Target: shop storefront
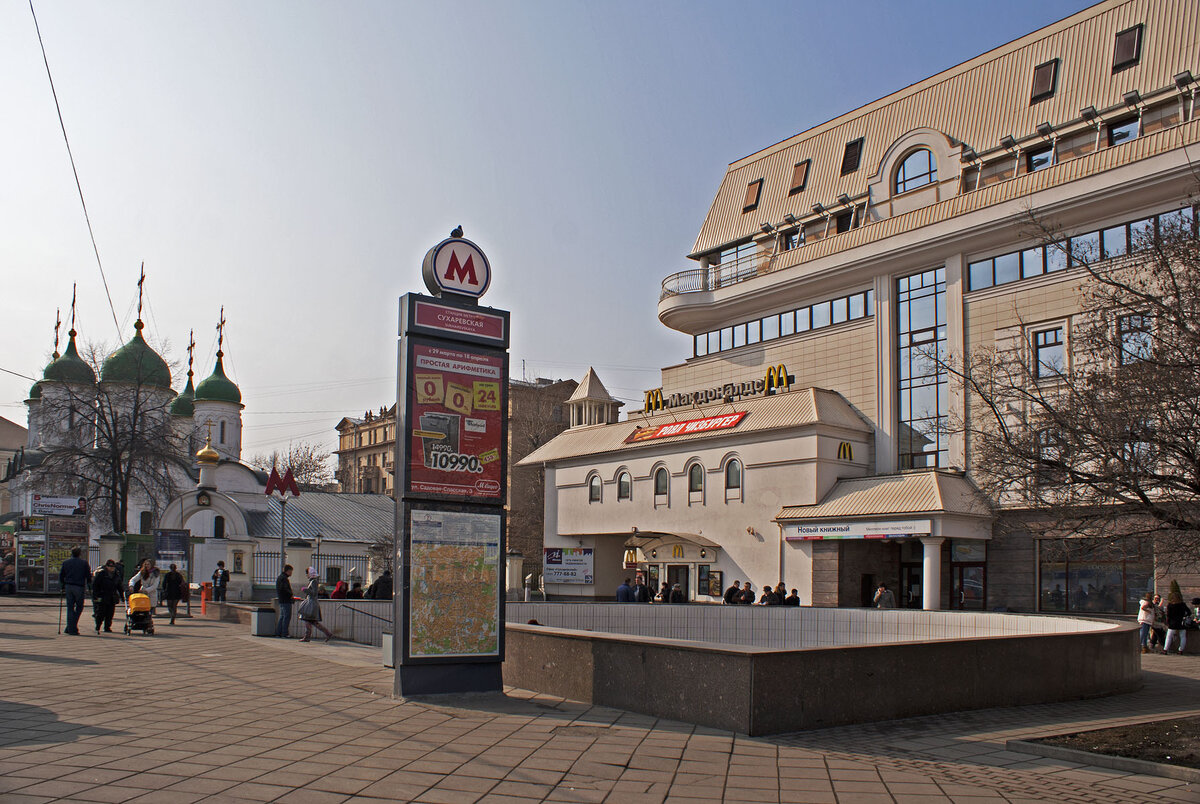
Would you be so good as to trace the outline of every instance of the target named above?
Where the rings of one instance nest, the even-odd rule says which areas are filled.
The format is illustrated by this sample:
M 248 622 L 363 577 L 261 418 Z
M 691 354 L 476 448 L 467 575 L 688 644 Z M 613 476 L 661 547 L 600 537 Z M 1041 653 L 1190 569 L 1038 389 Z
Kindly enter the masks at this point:
M 1127 537 L 1113 540 L 1088 538 L 1040 539 L 1036 541 L 1039 583 L 1039 610 L 1049 612 L 1137 614 L 1139 598 L 1154 588 L 1154 566 L 1152 545 L 1149 539 Z

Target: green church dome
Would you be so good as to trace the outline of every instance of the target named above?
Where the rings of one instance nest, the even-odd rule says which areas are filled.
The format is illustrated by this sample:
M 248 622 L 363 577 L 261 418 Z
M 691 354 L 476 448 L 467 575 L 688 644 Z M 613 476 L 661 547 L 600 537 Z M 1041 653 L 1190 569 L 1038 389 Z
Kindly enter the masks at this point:
M 212 375 L 204 380 L 196 387 L 194 398 L 196 402 L 208 401 L 241 404 L 241 394 L 239 389 L 225 374 L 223 367 L 223 352 L 218 350 L 216 364 Z
M 101 381 L 108 383 L 123 383 L 170 389 L 171 378 L 170 371 L 165 361 L 146 343 L 141 334 L 144 324 L 139 319 L 135 324 L 135 335 L 131 340 L 108 357 L 104 363 L 101 373 Z
M 44 374 L 44 379 L 48 381 L 88 385 L 95 384 L 96 378 L 93 370 L 78 354 L 75 343 L 76 330 L 72 329 L 69 333 L 69 339 L 68 344 L 63 355 L 53 360 L 46 368 Z
M 30 390 L 28 400 L 26 401 L 40 400 L 42 394 L 40 382 L 35 382 Z
M 187 383 L 184 390 L 173 400 L 170 406 L 170 414 L 183 417 L 192 417 L 194 413 L 194 391 L 192 377 L 192 373 L 189 369 Z

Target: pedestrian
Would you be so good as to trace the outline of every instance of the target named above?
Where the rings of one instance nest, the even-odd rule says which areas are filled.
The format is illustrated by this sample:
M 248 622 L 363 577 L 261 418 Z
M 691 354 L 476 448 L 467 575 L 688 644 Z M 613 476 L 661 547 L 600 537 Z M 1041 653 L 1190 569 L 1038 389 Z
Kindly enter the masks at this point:
M 660 602 L 665 604 L 671 602 L 671 588 L 668 582 L 664 581 L 661 585 L 659 596 Z
M 1185 621 L 1191 614 L 1191 610 L 1184 602 L 1177 583 L 1173 581 L 1167 600 L 1166 613 L 1167 632 L 1163 649 L 1165 654 L 1170 654 L 1173 642 L 1178 642 L 1177 655 L 1183 655 L 1187 639 Z
M 875 607 L 881 609 L 893 609 L 896 605 L 894 594 L 885 585 L 881 583 L 878 588 L 873 600 Z
M 183 575 L 177 569 L 176 563 L 169 564 L 169 570 L 165 575 L 162 582 L 163 596 L 170 615 L 170 620 L 169 624 L 174 625 L 176 620 L 178 604 L 185 596 L 186 582 Z
M 348 587 L 345 581 L 339 580 L 336 584 L 334 589 L 330 596 L 331 599 L 346 599 L 348 592 Z
M 745 605 L 753 605 L 757 599 L 751 582 L 747 581 L 743 587 L 742 593 L 739 603 Z
M 366 593 L 367 599 L 392 599 L 393 587 L 392 574 L 390 570 L 385 570 L 381 577 L 371 584 Z
M 800 601 L 797 589 L 793 588 L 788 596 L 783 601 L 784 605 L 800 607 Z
M 1162 603 L 1161 595 L 1155 594 L 1152 599 L 1152 603 L 1154 612 L 1154 619 L 1150 641 L 1151 652 L 1156 647 L 1161 651 L 1165 642 L 1167 630 L 1165 609 Z
M 670 602 L 674 604 L 683 604 L 687 602 L 686 596 L 679 583 L 675 583 L 671 588 L 670 597 Z
M 633 590 L 634 602 L 639 603 L 647 603 L 651 602 L 651 594 L 642 577 L 638 576 L 635 580 L 635 585 Z
M 116 562 L 110 558 L 94 575 L 92 581 L 92 591 L 93 613 L 96 625 L 96 633 L 100 632 L 102 625 L 105 632 L 112 633 L 111 627 L 117 603 L 124 599 L 123 588 L 118 579 L 116 572 Z
M 71 557 L 65 560 L 60 568 L 59 581 L 64 594 L 67 613 L 67 623 L 65 633 L 69 635 L 79 635 L 78 622 L 83 610 L 85 592 L 91 580 L 91 570 L 87 561 L 81 558 L 82 548 L 74 547 L 71 551 Z
M 226 601 L 226 592 L 231 574 L 225 568 L 225 562 L 222 560 L 217 562 L 217 567 L 212 576 L 212 601 L 223 603 Z
M 130 580 L 128 586 L 128 592 L 139 592 L 145 594 L 149 599 L 152 611 L 158 604 L 158 591 L 160 583 L 160 577 L 152 559 L 145 559 L 140 564 L 137 571 Z
M 781 580 L 776 586 L 774 591 L 778 599 L 779 604 L 783 604 L 787 596 L 787 588 Z
M 349 599 L 364 599 L 364 592 L 361 582 L 354 582 L 351 589 L 346 596 Z
M 305 634 L 300 642 L 311 642 L 312 631 L 314 627 L 323 632 L 326 636 L 325 641 L 328 642 L 333 639 L 333 634 L 321 624 L 321 615 L 318 597 L 320 585 L 316 568 L 309 567 L 307 571 L 308 583 L 304 590 L 305 597 L 298 610 L 298 615 L 305 625 Z
M 619 603 L 626 603 L 633 602 L 633 590 L 630 584 L 630 579 L 626 578 L 621 585 L 617 587 L 616 594 L 616 601 Z
M 758 601 L 760 605 L 778 605 L 783 601 L 778 596 L 775 590 L 768 584 L 763 584 L 763 592 L 759 601 Z
M 276 580 L 276 587 L 278 611 L 275 637 L 280 638 L 290 638 L 289 631 L 294 595 L 289 581 L 294 568 L 290 565 L 285 565 L 281 573 Z
M 742 592 L 740 586 L 740 580 L 735 580 L 731 586 L 724 592 L 723 600 L 725 604 L 733 605 L 740 601 L 740 599 Z
M 1155 617 L 1154 606 L 1151 595 L 1147 592 L 1139 601 L 1139 610 L 1137 620 L 1140 627 L 1139 637 L 1141 653 L 1145 654 L 1150 653 L 1149 643 Z

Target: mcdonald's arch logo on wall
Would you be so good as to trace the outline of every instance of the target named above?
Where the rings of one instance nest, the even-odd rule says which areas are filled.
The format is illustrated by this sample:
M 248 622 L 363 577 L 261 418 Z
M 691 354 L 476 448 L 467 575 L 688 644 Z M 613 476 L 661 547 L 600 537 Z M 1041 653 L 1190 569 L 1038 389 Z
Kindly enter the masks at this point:
M 643 412 L 649 413 L 666 409 L 719 402 L 729 402 L 749 396 L 770 395 L 783 391 L 789 391 L 795 379 L 787 370 L 785 365 L 781 363 L 769 368 L 762 379 L 725 383 L 715 387 L 688 392 L 676 392 L 666 396 L 661 387 L 645 391 Z
M 790 390 L 791 383 L 794 379 L 793 375 L 789 375 L 784 364 L 779 364 L 768 369 L 764 378 L 764 393 L 769 395 L 775 393 L 780 390 L 786 391 Z
M 672 548 L 672 558 L 684 558 L 684 546 L 676 544 Z
M 645 391 L 645 400 L 643 410 L 647 412 L 660 410 L 665 407 L 663 393 L 661 388 Z
M 837 456 L 837 460 L 853 461 L 853 446 L 851 442 L 844 441 L 839 443 L 838 447 Z

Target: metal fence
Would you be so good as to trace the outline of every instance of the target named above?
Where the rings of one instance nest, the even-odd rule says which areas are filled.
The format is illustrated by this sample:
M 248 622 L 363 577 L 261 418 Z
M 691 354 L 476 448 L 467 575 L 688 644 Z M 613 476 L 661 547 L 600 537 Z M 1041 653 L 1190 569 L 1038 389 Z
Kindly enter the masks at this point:
M 315 565 L 319 575 L 325 584 L 331 587 L 340 580 L 350 584 L 352 579 L 365 583 L 367 575 L 368 560 L 366 555 L 332 554 L 326 554 L 322 553 L 314 555 Z
M 89 546 L 87 559 L 90 567 L 94 570 L 99 569 L 100 563 L 100 550 L 99 546 Z
M 339 639 L 366 645 L 381 646 L 384 628 L 391 630 L 393 622 L 393 601 L 360 599 L 342 600 L 320 599 L 321 623 Z M 302 637 L 305 631 L 304 623 L 298 617 L 299 602 L 293 606 L 293 615 L 289 628 L 289 634 L 294 637 Z M 323 638 L 319 631 L 314 631 L 315 638 Z
M 273 585 L 278 577 L 282 570 L 281 565 L 280 552 L 266 552 L 256 551 L 253 556 L 253 570 L 252 583 L 256 585 Z

